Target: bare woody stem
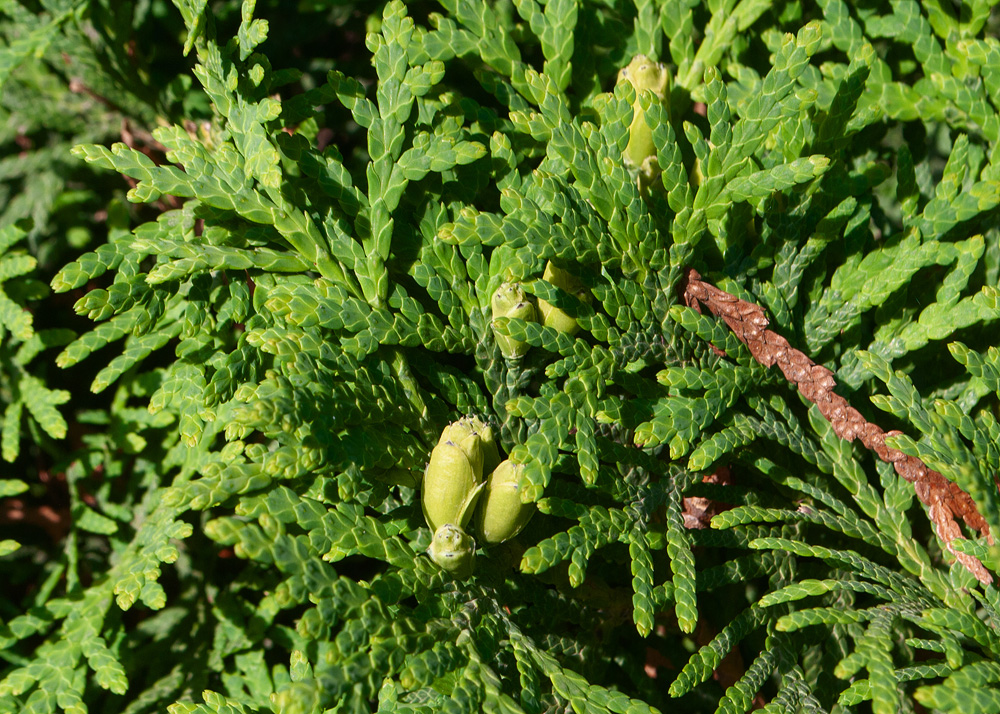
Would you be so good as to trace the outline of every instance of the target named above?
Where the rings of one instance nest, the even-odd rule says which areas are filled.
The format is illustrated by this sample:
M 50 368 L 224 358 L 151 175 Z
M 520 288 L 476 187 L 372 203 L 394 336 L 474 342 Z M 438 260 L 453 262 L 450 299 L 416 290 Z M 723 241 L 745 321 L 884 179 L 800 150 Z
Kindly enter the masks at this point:
M 930 517 L 939 536 L 954 556 L 984 584 L 992 583 L 992 576 L 977 558 L 954 550 L 951 542 L 964 537 L 956 518 L 961 518 L 969 527 L 993 542 L 989 527 L 970 496 L 957 485 L 929 467 L 919 459 L 887 446 L 884 438 L 901 433 L 897 431 L 886 432 L 867 420 L 842 397 L 833 391 L 836 385 L 831 371 L 815 363 L 804 353 L 792 347 L 784 337 L 767 329 L 769 322 L 762 307 L 738 298 L 704 281 L 695 270 L 689 268 L 683 290 L 684 303 L 701 313 L 701 305 L 724 321 L 751 353 L 755 360 L 767 367 L 777 365 L 787 379 L 796 385 L 803 396 L 816 405 L 820 412 L 830 423 L 835 433 L 847 441 L 858 440 L 885 462 L 890 463 L 901 477 L 913 484 L 918 497 L 928 508 Z

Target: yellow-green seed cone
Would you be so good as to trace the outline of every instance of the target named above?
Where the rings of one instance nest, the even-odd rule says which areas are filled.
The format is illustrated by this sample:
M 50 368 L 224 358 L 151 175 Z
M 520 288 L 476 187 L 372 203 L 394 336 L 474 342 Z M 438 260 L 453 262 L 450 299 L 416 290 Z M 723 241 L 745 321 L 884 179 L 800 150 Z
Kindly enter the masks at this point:
M 535 503 L 522 503 L 519 490 L 519 486 L 523 465 L 513 463 L 509 460 L 505 460 L 487 477 L 476 513 L 476 529 L 480 537 L 487 543 L 501 543 L 517 535 L 524 527 L 533 515 L 536 509 Z
M 478 496 L 479 478 L 473 464 L 466 453 L 455 444 L 449 442 L 436 446 L 432 452 L 430 461 L 424 475 L 421 497 L 424 515 L 429 527 L 435 530 L 442 525 L 449 523 L 461 526 L 471 508 L 470 500 Z M 481 469 L 481 448 L 476 444 L 475 448 Z
M 589 302 L 590 295 L 581 282 L 572 274 L 556 266 L 550 260 L 546 265 L 543 276 L 544 280 L 568 293 L 573 294 L 582 301 Z M 544 300 L 538 299 L 538 307 L 542 324 L 570 335 L 575 334 L 579 328 L 576 320 L 561 309 Z
M 630 138 L 622 157 L 627 167 L 639 173 L 646 180 L 650 180 L 658 171 L 656 160 L 656 150 L 651 131 L 645 120 L 644 111 L 637 96 L 633 106 L 633 117 L 630 127 Z M 672 81 L 670 72 L 666 66 L 651 59 L 645 55 L 636 55 L 629 64 L 619 72 L 618 82 L 627 81 L 638 91 L 647 90 L 651 91 L 669 111 L 669 94 Z
M 535 307 L 519 284 L 504 282 L 493 295 L 491 303 L 493 318 L 506 317 L 532 321 L 536 321 L 536 312 Z M 522 358 L 530 346 L 526 343 L 502 334 L 494 330 L 494 336 L 504 358 L 513 359 Z

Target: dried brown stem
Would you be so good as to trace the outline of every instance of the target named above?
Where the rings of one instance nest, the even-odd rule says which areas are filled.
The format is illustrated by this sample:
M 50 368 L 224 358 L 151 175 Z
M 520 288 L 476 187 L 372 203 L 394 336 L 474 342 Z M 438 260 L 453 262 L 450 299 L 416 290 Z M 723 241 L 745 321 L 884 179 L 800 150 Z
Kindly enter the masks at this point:
M 768 367 L 777 365 L 788 380 L 795 384 L 805 398 L 816 405 L 821 413 L 830 423 L 836 434 L 847 441 L 858 440 L 885 462 L 890 463 L 901 477 L 914 484 L 916 494 L 927 507 L 938 534 L 953 555 L 984 584 L 992 583 L 992 576 L 977 558 L 953 550 L 952 541 L 964 537 L 956 518 L 961 518 L 969 527 L 986 537 L 989 543 L 994 543 L 989 527 L 970 496 L 957 485 L 930 468 L 919 459 L 885 445 L 885 437 L 901 433 L 897 431 L 886 432 L 867 420 L 842 397 L 833 391 L 836 385 L 831 371 L 815 363 L 802 352 L 792 347 L 785 338 L 767 329 L 768 319 L 760 306 L 744 301 L 703 281 L 695 270 L 689 269 L 683 293 L 685 303 L 699 312 L 702 305 L 726 323 L 758 362 Z

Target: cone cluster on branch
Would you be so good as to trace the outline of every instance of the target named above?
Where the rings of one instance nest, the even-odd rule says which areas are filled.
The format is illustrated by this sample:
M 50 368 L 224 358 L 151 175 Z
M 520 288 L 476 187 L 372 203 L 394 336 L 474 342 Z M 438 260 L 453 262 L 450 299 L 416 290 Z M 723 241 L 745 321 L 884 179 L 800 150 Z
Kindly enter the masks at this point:
M 458 580 L 472 576 L 476 546 L 476 539 L 466 531 L 474 515 L 477 534 L 484 543 L 493 544 L 505 542 L 520 532 L 537 509 L 534 503 L 522 503 L 520 496 L 520 483 L 523 467 L 508 460 L 501 460 L 492 429 L 478 417 L 469 416 L 452 423 L 445 428 L 432 452 L 422 482 L 421 502 L 425 519 L 433 534 L 428 552 L 432 560 Z

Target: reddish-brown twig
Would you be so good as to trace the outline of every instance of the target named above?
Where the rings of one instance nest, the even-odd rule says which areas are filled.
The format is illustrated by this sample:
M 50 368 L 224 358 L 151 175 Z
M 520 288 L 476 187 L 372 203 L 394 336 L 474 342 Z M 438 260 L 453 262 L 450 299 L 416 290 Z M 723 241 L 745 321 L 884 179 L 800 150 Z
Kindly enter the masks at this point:
M 902 432 L 894 431 L 886 432 L 867 420 L 842 397 L 833 391 L 836 384 L 831 371 L 815 363 L 802 352 L 792 347 L 785 338 L 766 328 L 769 323 L 762 307 L 740 299 L 705 282 L 695 270 L 689 269 L 683 292 L 685 303 L 696 310 L 703 306 L 726 323 L 758 362 L 768 367 L 777 365 L 787 379 L 796 385 L 803 396 L 816 405 L 821 413 L 830 423 L 836 434 L 847 441 L 858 440 L 885 462 L 890 463 L 901 477 L 914 484 L 916 494 L 929 510 L 929 514 L 939 536 L 956 558 L 984 584 L 992 583 L 992 577 L 980 561 L 972 556 L 956 551 L 952 546 L 952 541 L 963 537 L 957 518 L 961 518 L 968 526 L 986 537 L 989 543 L 994 543 L 989 527 L 970 496 L 957 485 L 930 468 L 919 459 L 887 446 L 884 438 Z

